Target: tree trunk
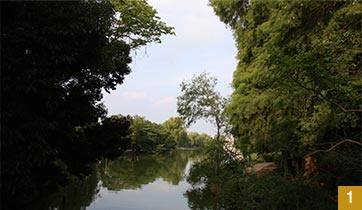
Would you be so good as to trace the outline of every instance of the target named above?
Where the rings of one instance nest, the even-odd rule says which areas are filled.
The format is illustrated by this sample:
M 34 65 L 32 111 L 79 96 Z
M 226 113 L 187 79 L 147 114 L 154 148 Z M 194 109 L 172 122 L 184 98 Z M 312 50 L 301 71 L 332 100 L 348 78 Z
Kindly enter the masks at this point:
M 289 171 L 288 160 L 289 156 L 289 152 L 285 151 L 282 151 L 282 154 L 280 162 L 280 167 L 285 171 L 283 172 L 288 173 Z
M 217 140 L 219 143 L 220 139 L 220 128 L 221 127 L 217 126 Z

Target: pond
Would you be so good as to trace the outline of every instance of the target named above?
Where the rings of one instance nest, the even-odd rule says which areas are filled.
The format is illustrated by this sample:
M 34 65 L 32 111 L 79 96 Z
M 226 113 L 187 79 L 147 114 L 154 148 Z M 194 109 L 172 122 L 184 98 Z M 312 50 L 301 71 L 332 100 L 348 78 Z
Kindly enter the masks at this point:
M 191 186 L 186 182 L 185 178 L 193 162 L 200 158 L 200 150 L 177 150 L 167 155 L 143 155 L 139 156 L 125 155 L 114 161 L 102 161 L 98 166 L 94 173 L 82 182 L 77 180 L 73 180 L 70 185 L 61 189 L 60 192 L 47 196 L 46 200 L 36 202 L 34 209 L 67 210 L 171 210 L 188 210 L 188 200 L 184 194 Z

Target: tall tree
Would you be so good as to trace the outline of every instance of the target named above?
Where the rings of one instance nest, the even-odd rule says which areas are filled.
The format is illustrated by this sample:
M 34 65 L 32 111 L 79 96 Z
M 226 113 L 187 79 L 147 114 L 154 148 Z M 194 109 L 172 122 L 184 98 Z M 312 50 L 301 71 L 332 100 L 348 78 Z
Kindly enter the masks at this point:
M 180 115 L 186 122 L 188 126 L 193 123 L 197 120 L 203 118 L 208 120 L 216 125 L 217 131 L 217 140 L 219 140 L 222 128 L 226 126 L 226 118 L 224 114 L 224 108 L 227 103 L 227 99 L 214 89 L 217 83 L 217 79 L 215 77 L 211 77 L 208 73 L 203 73 L 197 76 L 196 76 L 190 81 L 184 81 L 180 84 L 182 93 L 184 93 L 181 96 L 177 97 L 177 110 Z
M 102 98 L 102 89 L 109 91 L 115 88 L 117 84 L 122 84 L 125 76 L 131 71 L 128 65 L 131 61 L 129 54 L 131 49 L 158 40 L 162 34 L 172 34 L 172 29 L 159 20 L 154 9 L 144 1 L 132 9 L 116 6 L 109 1 L 37 2 L 21 2 L 1 1 L 1 8 L 1 170 L 2 201 L 11 202 L 12 198 L 30 197 L 42 187 L 58 182 L 71 173 L 87 174 L 77 167 L 89 164 L 89 160 L 77 159 L 78 155 L 87 153 L 93 142 L 83 136 L 83 127 L 96 123 L 101 118 L 105 118 L 106 110 L 100 102 Z M 126 38 L 137 34 L 136 44 L 132 44 Z M 121 0 L 121 5 L 129 5 L 137 1 Z M 137 13 L 131 22 L 126 14 Z
M 231 1 L 211 0 L 210 4 L 222 20 L 234 30 L 234 35 L 237 45 L 239 62 L 233 78 L 233 92 L 230 105 L 226 108 L 228 116 L 233 127 L 233 135 L 237 137 L 239 146 L 261 153 L 278 151 L 283 153 L 285 159 L 301 159 L 305 156 L 316 151 L 330 151 L 326 153 L 314 153 L 319 160 L 320 167 L 329 168 L 322 172 L 331 178 L 333 183 L 360 183 L 360 170 L 361 160 L 358 156 L 361 152 L 361 106 L 362 96 L 360 91 L 362 87 L 361 79 L 362 74 L 361 67 L 362 42 L 360 32 L 362 9 L 360 2 L 356 1 L 245 1 Z M 336 166 L 338 161 L 342 159 L 350 168 Z M 345 177 L 348 172 L 354 176 Z M 334 160 L 334 167 L 329 167 Z M 241 7 L 236 4 L 245 5 Z

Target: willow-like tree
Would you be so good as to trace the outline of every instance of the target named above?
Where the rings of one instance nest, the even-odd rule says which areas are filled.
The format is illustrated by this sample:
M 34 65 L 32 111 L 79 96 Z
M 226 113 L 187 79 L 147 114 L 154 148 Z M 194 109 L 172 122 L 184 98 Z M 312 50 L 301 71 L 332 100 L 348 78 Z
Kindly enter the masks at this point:
M 214 90 L 217 83 L 217 78 L 211 76 L 207 73 L 203 73 L 193 77 L 191 81 L 184 81 L 180 84 L 181 88 L 182 94 L 181 96 L 177 97 L 177 110 L 180 115 L 186 122 L 188 126 L 195 122 L 199 119 L 205 119 L 209 121 L 215 125 L 217 129 L 217 140 L 220 140 L 220 134 L 222 130 L 226 125 L 226 118 L 224 114 L 224 108 L 227 103 L 227 99 L 221 95 L 218 91 Z

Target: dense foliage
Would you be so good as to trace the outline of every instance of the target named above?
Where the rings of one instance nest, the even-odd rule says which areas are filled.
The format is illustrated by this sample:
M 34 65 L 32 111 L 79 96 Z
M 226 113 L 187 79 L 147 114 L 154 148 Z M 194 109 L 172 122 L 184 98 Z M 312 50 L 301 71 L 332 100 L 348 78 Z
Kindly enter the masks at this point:
M 234 90 L 230 105 L 227 106 L 226 111 L 239 147 L 246 152 L 269 153 L 282 153 L 281 164 L 286 171 L 293 169 L 301 172 L 303 159 L 310 154 L 319 171 L 319 178 L 331 185 L 361 185 L 361 161 L 362 144 L 361 139 L 362 107 L 361 80 L 362 74 L 361 65 L 362 45 L 361 35 L 362 6 L 359 1 L 248 1 L 244 0 L 230 1 L 213 0 L 209 2 L 221 20 L 233 29 L 238 51 L 238 64 L 232 83 Z
M 327 193 L 311 185 L 301 177 L 296 178 L 286 177 L 278 173 L 262 174 L 246 173 L 248 164 L 245 162 L 234 158 L 234 155 L 224 148 L 223 144 L 218 142 L 214 142 L 207 147 L 207 157 L 200 162 L 193 165 L 187 178 L 188 182 L 192 184 L 192 188 L 186 191 L 185 195 L 188 199 L 189 207 L 196 210 L 240 210 L 245 209 L 262 210 L 264 209 L 277 210 L 283 209 L 288 210 L 308 210 L 312 209 L 325 210 L 336 209 L 337 206 L 331 201 Z
M 106 110 L 100 102 L 102 98 L 102 90 L 110 91 L 118 84 L 122 84 L 125 76 L 131 71 L 128 65 L 132 60 L 129 56 L 130 50 L 154 41 L 159 42 L 161 34 L 173 34 L 172 29 L 161 22 L 154 9 L 144 1 L 137 1 L 137 7 L 131 9 L 123 6 L 131 4 L 136 1 L 120 0 L 120 2 L 112 1 L 22 2 L 1 1 L 1 174 L 2 206 L 12 202 L 30 198 L 45 188 L 55 187 L 55 183 L 64 182 L 68 175 L 84 176 L 89 173 L 91 163 L 102 157 L 113 157 L 119 155 L 127 144 L 129 122 L 128 118 L 104 119 Z M 106 130 L 117 134 L 112 137 L 104 137 L 101 133 Z M 130 13 L 139 14 L 130 20 Z M 122 129 L 115 132 L 113 128 Z
M 187 132 L 184 120 L 178 117 L 172 117 L 163 123 L 162 124 L 158 124 L 145 119 L 144 117 L 134 116 L 132 118 L 130 130 L 131 130 L 131 148 L 133 152 L 138 153 L 164 153 L 169 152 L 177 147 L 200 147 L 204 146 L 206 142 L 211 141 L 212 138 L 206 134 L 201 134 L 192 132 L 190 133 Z
M 172 117 L 165 121 L 162 125 L 166 130 L 169 135 L 173 138 L 177 145 L 177 147 L 183 147 L 187 148 L 198 147 L 202 147 L 208 142 L 212 140 L 212 137 L 204 133 L 201 134 L 196 132 L 187 132 L 186 128 L 187 128 L 185 121 L 182 118 L 178 117 Z
M 132 150 L 137 153 L 159 153 L 168 152 L 175 148 L 176 144 L 175 140 L 171 137 L 161 125 L 147 120 L 143 117 L 135 116 L 132 120 L 131 130 L 132 132 L 131 136 L 132 146 Z
M 209 146 L 208 158 L 192 167 L 188 180 L 194 187 L 185 193 L 189 200 L 189 206 L 193 209 L 336 209 L 337 185 L 361 185 L 362 147 L 361 137 L 362 111 L 362 68 L 362 41 L 360 36 L 362 20 L 362 7 L 360 1 L 286 1 L 210 0 L 210 4 L 223 22 L 230 26 L 233 31 L 238 50 L 238 65 L 233 77 L 233 92 L 230 103 L 225 109 L 237 147 L 243 152 L 244 158 L 238 159 L 221 143 Z M 248 167 L 251 153 L 264 157 L 272 157 L 276 160 L 280 160 L 280 168 L 270 174 L 254 174 Z

